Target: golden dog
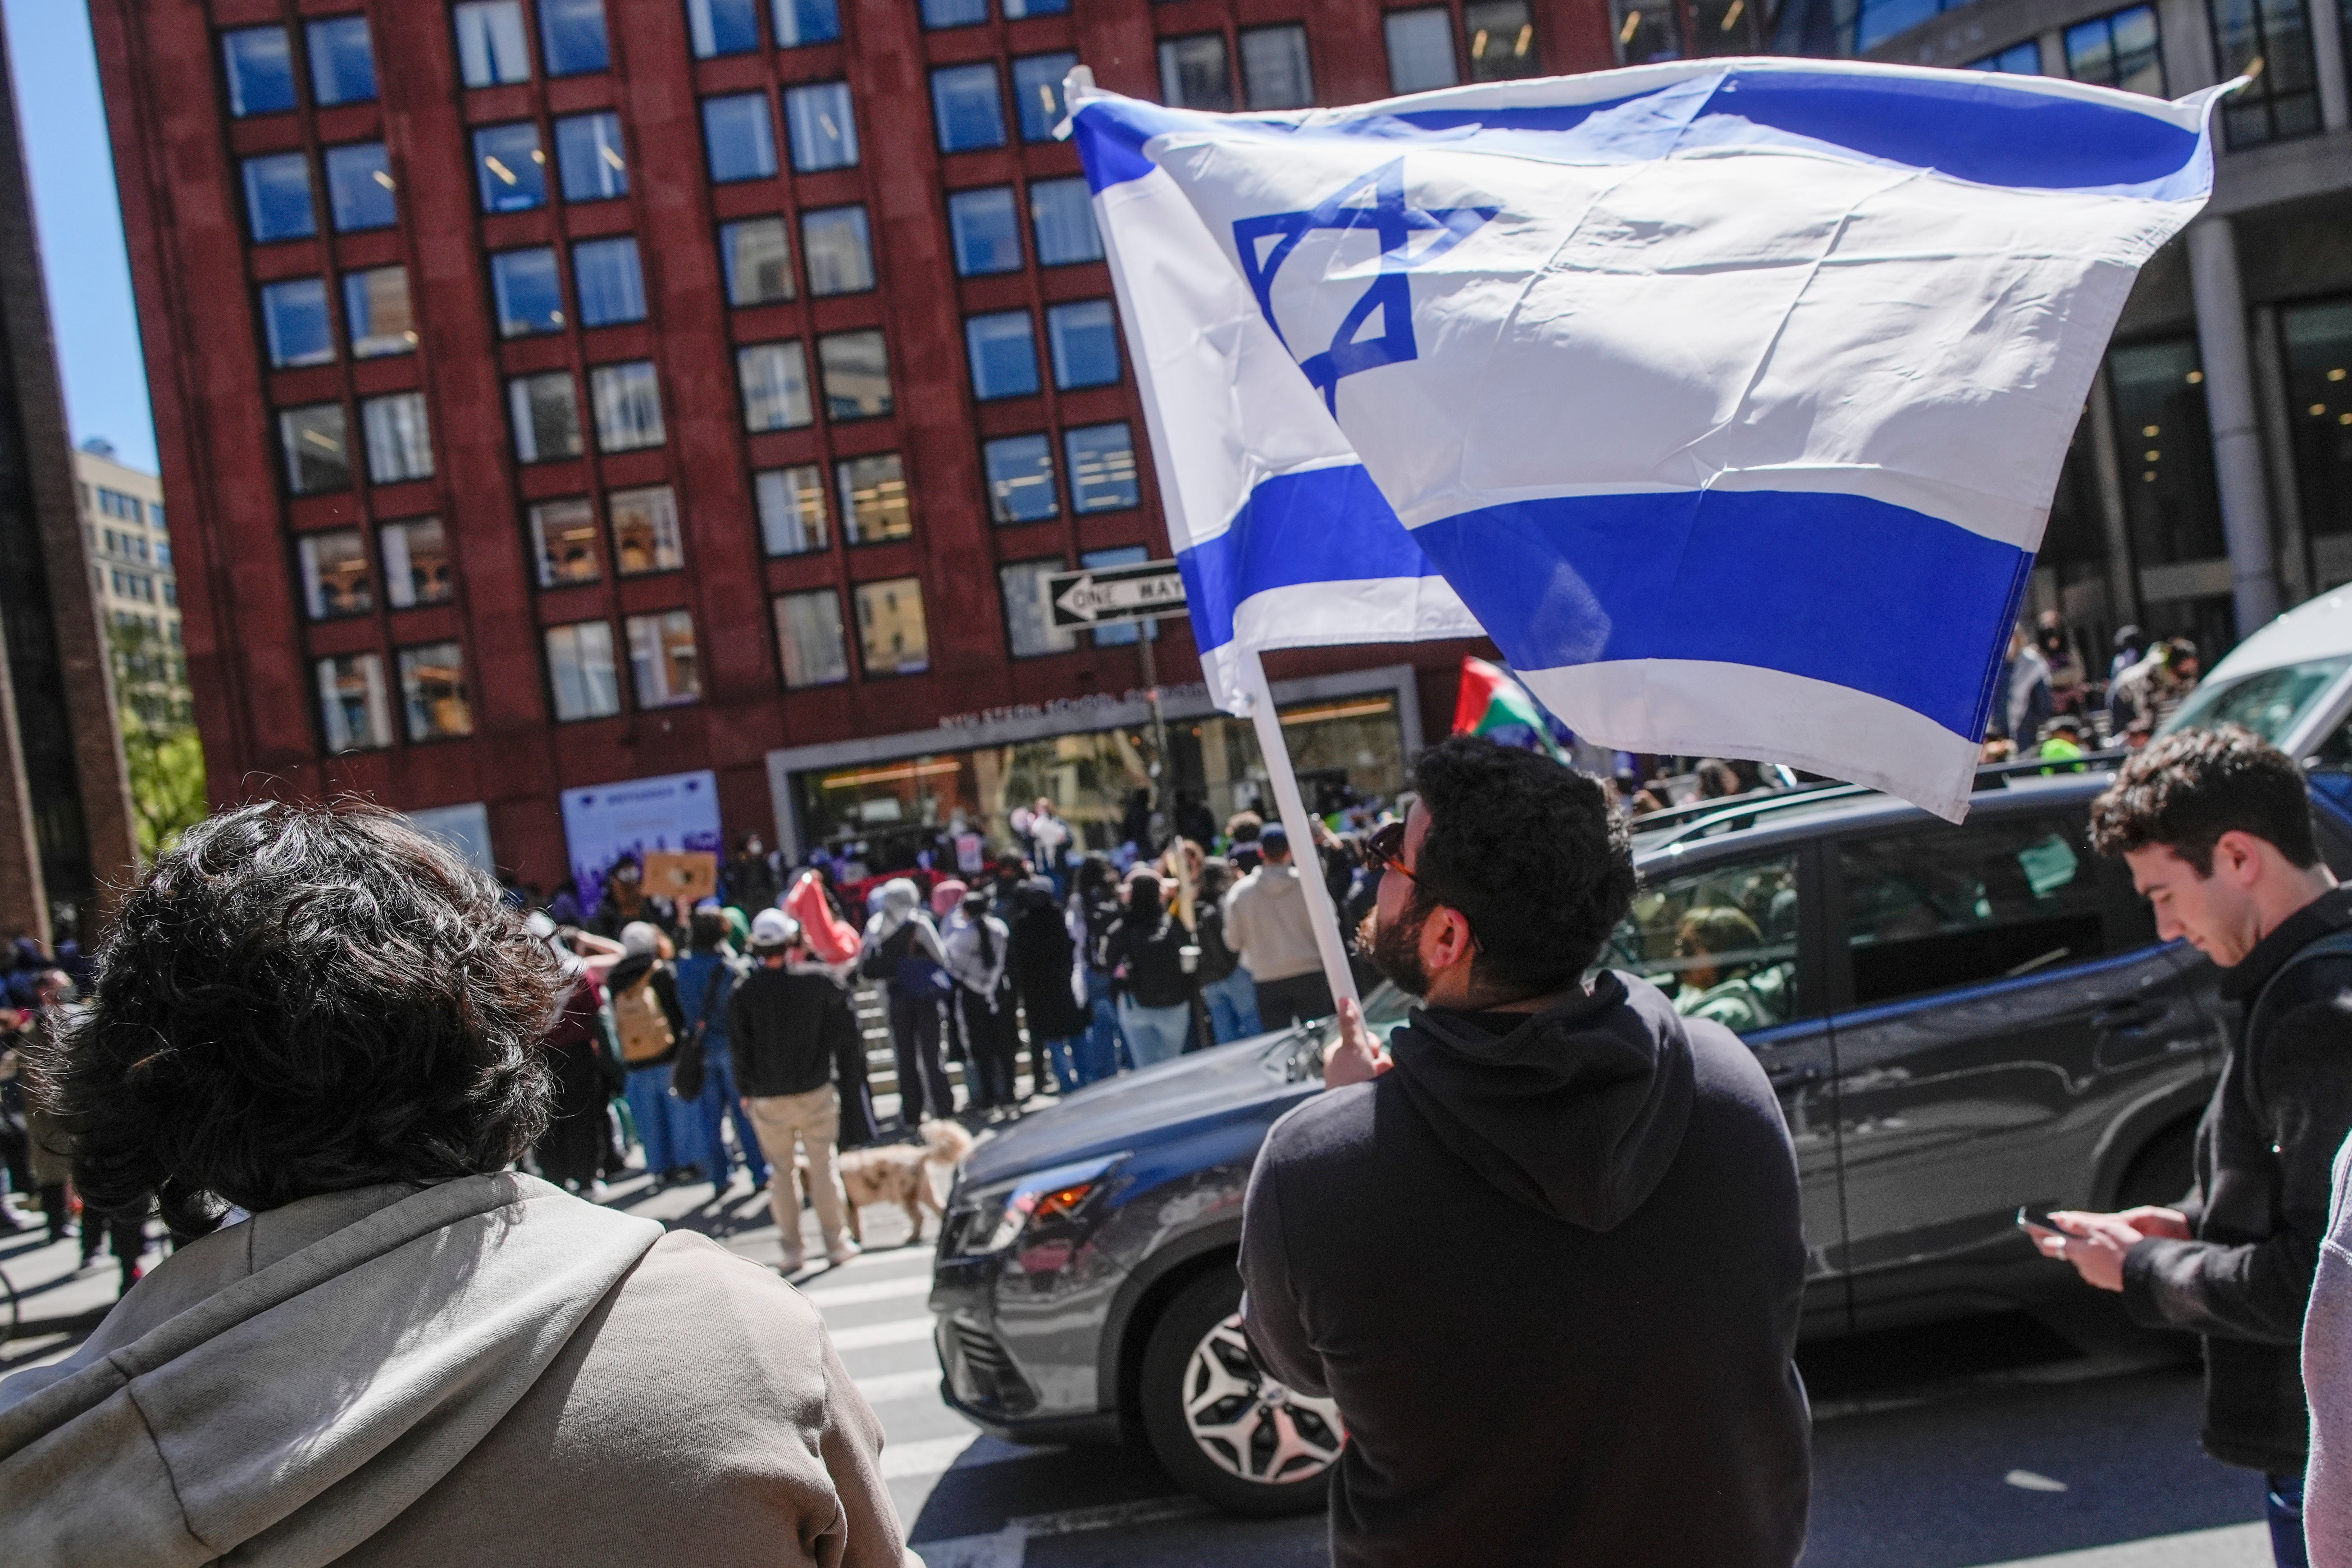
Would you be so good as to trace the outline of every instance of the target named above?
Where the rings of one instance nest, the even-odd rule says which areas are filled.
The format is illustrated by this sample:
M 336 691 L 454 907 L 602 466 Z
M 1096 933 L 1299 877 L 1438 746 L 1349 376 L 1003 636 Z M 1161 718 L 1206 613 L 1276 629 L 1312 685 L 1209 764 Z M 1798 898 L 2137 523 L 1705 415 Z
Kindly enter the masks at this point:
M 930 1178 L 929 1167 L 938 1166 L 950 1172 L 971 1152 L 975 1140 L 955 1121 L 941 1120 L 921 1123 L 922 1145 L 887 1144 L 844 1152 L 837 1156 L 836 1166 L 848 1200 L 848 1225 L 852 1237 L 864 1245 L 860 1211 L 869 1204 L 896 1203 L 902 1206 L 914 1228 L 909 1245 L 922 1240 L 924 1208 L 945 1216 Z

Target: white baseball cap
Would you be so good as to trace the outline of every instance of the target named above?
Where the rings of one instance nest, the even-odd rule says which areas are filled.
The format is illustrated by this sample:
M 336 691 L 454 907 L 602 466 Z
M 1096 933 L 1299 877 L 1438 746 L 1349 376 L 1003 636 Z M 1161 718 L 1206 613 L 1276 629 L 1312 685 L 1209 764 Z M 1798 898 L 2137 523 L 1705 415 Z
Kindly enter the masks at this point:
M 760 911 L 753 917 L 751 928 L 751 942 L 755 950 L 772 951 L 792 946 L 799 941 L 801 933 L 799 924 L 781 910 L 771 908 Z

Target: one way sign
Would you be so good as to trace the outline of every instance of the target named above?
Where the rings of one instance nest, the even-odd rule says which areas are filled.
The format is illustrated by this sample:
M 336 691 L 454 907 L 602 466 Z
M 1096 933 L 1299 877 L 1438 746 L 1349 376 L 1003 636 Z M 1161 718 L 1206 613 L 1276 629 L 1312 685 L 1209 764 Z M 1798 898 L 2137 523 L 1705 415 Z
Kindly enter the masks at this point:
M 1189 606 L 1177 562 L 1165 561 L 1052 574 L 1045 579 L 1043 588 L 1052 625 L 1057 630 L 1184 614 Z

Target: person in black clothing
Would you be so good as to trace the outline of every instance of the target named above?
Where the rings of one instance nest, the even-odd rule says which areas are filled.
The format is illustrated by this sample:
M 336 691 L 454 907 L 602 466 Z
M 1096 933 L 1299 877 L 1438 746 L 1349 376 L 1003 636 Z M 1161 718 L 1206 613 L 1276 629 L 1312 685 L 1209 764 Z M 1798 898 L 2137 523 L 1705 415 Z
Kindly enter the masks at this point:
M 541 1045 L 557 1088 L 548 1125 L 534 1143 L 533 1154 L 541 1175 L 575 1191 L 593 1192 L 598 1181 L 622 1168 L 614 1146 L 610 1100 L 623 1091 L 626 1074 L 607 1039 L 602 1012 L 604 993 L 595 977 L 570 949 L 547 914 L 533 912 L 526 921 L 533 936 L 548 944 L 570 977 L 570 989 Z
M 1351 1003 L 1320 1094 L 1271 1129 L 1247 1190 L 1241 1255 L 1246 1333 L 1271 1377 L 1336 1403 L 1348 1432 L 1329 1494 L 1335 1564 L 1788 1568 L 1803 1546 L 1810 1486 L 1809 1412 L 1793 1359 L 1806 1258 L 1793 1151 L 1772 1091 L 1753 1055 L 1722 1026 L 1678 1016 L 1662 992 L 1614 971 L 1581 979 L 1636 887 L 1625 828 L 1601 783 L 1536 754 L 1460 735 L 1432 748 L 1415 763 L 1420 802 L 1367 847 L 1386 871 L 1375 913 L 1375 952 L 1390 978 L 1427 1003 L 1392 1035 L 1386 1064 Z
M 770 1165 L 772 1212 L 781 1236 L 784 1272 L 797 1273 L 804 1262 L 799 1199 L 795 1187 L 795 1146 L 807 1154 L 809 1189 L 829 1261 L 838 1266 L 859 1250 L 847 1234 L 848 1205 L 835 1164 L 841 1101 L 834 1080 L 844 1051 L 863 1047 L 848 996 L 831 971 L 811 962 L 800 944 L 800 927 L 777 909 L 762 910 L 752 922 L 751 951 L 757 966 L 738 984 L 728 1005 L 730 1047 L 737 1084 Z
M 728 901 L 750 913 L 775 906 L 781 890 L 772 860 L 758 832 L 749 832 L 739 837 L 736 855 L 725 867 L 725 880 Z
M 1164 907 L 1163 885 L 1156 869 L 1139 865 L 1129 874 L 1126 912 L 1104 933 L 1096 966 L 1111 975 L 1120 1027 L 1138 1069 L 1182 1055 L 1192 1036 L 1192 979 L 1182 966 L 1181 950 L 1191 944 L 1191 934 Z
M 954 1094 L 940 1057 L 943 1005 L 953 994 L 939 937 L 912 879 L 898 878 L 887 882 L 877 895 L 879 907 L 866 928 L 860 967 L 866 977 L 881 983 L 897 1066 L 903 1128 L 911 1131 L 928 1117 L 943 1118 L 955 1114 Z
M 2044 1254 L 2069 1261 L 2090 1285 L 2119 1293 L 2138 1322 L 2203 1335 L 2207 1385 L 2202 1447 L 2217 1460 L 2264 1472 L 2275 1561 L 2297 1568 L 2305 1562 L 2301 1509 L 2309 1423 L 2298 1349 L 2322 1239 L 2329 1229 L 2331 1163 L 2352 1128 L 2352 900 L 2319 858 L 2304 776 L 2292 758 L 2240 728 L 2171 734 L 2132 757 L 2092 808 L 2093 847 L 2125 858 L 2166 940 L 2183 938 L 2223 969 L 2221 994 L 2242 1007 L 2240 1028 L 2196 1135 L 2194 1190 L 2178 1204 L 2104 1215 L 2063 1211 L 2053 1218 L 2064 1234 L 2035 1233 Z
M 991 911 L 989 893 L 974 889 L 961 899 L 956 916 L 942 929 L 940 940 L 954 990 L 945 1013 L 971 1072 L 970 1108 L 983 1110 L 1018 1110 L 1016 1067 L 1018 1047 L 1014 994 L 1009 973 L 1009 928 Z
M 1223 858 L 1212 857 L 1202 862 L 1195 903 L 1196 920 L 1194 940 L 1200 954 L 1194 979 L 1208 1018 L 1213 1041 L 1220 1045 L 1260 1032 L 1253 977 L 1240 968 L 1239 955 L 1224 941 L 1222 900 L 1234 881 L 1233 866 Z
M 1077 956 L 1051 879 L 1039 876 L 1022 884 L 1015 897 L 1016 910 L 1009 927 L 1007 968 L 1025 1021 L 1031 1046 L 1033 1082 L 1042 1090 L 1049 1074 L 1057 1090 L 1066 1094 L 1087 1081 L 1079 1074 L 1077 1047 L 1089 1024 L 1089 1013 L 1078 1005 L 1073 987 Z
M 1078 1073 L 1082 1082 L 1090 1083 L 1114 1076 L 1119 1069 L 1121 1034 L 1109 973 L 1097 963 L 1102 940 L 1124 912 L 1116 872 L 1106 856 L 1090 852 L 1078 866 L 1069 900 L 1073 935 L 1082 940 L 1083 982 L 1090 1021 L 1078 1047 Z

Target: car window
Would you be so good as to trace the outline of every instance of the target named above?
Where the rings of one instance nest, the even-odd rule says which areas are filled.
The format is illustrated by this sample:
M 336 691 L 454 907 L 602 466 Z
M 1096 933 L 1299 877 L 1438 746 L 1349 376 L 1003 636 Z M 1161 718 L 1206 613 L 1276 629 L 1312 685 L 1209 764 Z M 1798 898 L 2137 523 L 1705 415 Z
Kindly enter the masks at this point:
M 2036 816 L 1907 831 L 1840 845 L 1836 858 L 1843 887 L 1855 1005 L 1869 1005 L 1953 988 L 2017 977 L 2095 958 L 2104 951 L 2099 880 L 2079 816 Z
M 2338 805 L 2352 809 L 2352 717 L 2348 717 L 2321 742 L 2306 763 L 2309 785 Z
M 1793 1021 L 1813 1011 L 1799 994 L 1797 970 L 1798 893 L 1794 856 L 1781 853 L 1655 879 L 1636 897 L 1631 912 L 1612 937 L 1602 961 L 1657 984 L 1685 1016 L 1706 1016 L 1743 1033 Z
M 2352 656 L 2339 656 L 2261 671 L 2234 680 L 2200 686 L 2183 703 L 2164 729 L 2168 732 L 2189 728 L 2216 728 L 2227 724 L 2239 724 L 2274 744 L 2281 742 L 2296 723 L 2352 663 Z

